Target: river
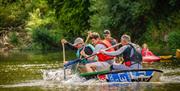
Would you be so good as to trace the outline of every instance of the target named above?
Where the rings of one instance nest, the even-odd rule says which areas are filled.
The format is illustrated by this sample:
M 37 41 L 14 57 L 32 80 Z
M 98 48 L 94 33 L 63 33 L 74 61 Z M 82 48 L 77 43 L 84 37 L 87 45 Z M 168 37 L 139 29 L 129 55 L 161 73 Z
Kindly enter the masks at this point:
M 160 81 L 161 82 L 156 82 L 140 83 L 136 82 L 130 83 L 110 83 L 94 80 L 90 80 L 86 81 L 82 78 L 81 78 L 76 74 L 69 76 L 70 79 L 66 80 L 63 80 L 63 71 L 62 52 L 54 51 L 48 51 L 44 52 L 40 51 L 24 51 L 17 50 L 6 53 L 1 53 L 0 58 L 0 91 L 121 91 L 119 90 L 126 91 L 179 91 L 180 87 L 180 59 L 162 60 L 159 62 L 151 64 L 144 64 L 144 67 L 149 68 L 155 68 L 164 71 L 163 76 L 161 76 Z M 74 53 L 70 52 L 66 52 L 66 60 L 76 59 Z

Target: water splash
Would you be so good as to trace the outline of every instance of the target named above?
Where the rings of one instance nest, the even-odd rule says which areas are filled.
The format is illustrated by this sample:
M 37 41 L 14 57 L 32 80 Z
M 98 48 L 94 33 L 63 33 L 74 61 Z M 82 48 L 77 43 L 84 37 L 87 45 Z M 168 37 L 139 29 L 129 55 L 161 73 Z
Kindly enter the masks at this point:
M 64 71 L 61 67 L 60 69 L 53 69 L 45 70 L 41 70 L 43 79 L 41 80 L 33 80 L 22 83 L 15 84 L 9 85 L 0 85 L 0 87 L 10 88 L 11 87 L 26 87 L 39 86 L 47 88 L 55 88 L 72 89 L 78 89 L 83 86 L 84 87 L 92 88 L 93 87 L 97 87 L 99 90 L 98 86 L 103 89 L 105 89 L 102 87 L 107 86 L 105 85 L 112 87 L 110 88 L 118 87 L 116 88 L 123 87 L 125 89 L 124 87 L 129 87 L 133 88 L 138 87 L 136 83 L 135 84 L 127 82 L 109 83 L 104 81 L 96 80 L 97 79 L 84 80 L 86 79 L 81 77 L 77 74 L 73 74 L 70 69 L 67 69 L 66 72 L 66 80 L 64 80 Z M 170 76 L 163 76 L 159 79 L 162 81 L 158 82 L 152 82 L 146 83 L 149 86 L 152 84 L 155 85 L 170 83 L 180 83 L 180 76 L 174 75 Z M 164 70 L 164 73 L 170 73 L 173 71 L 171 70 Z M 172 72 L 180 72 L 178 71 L 180 70 L 176 69 Z M 144 83 L 142 83 L 142 84 L 146 84 Z
M 85 78 L 81 77 L 77 74 L 73 74 L 70 69 L 67 69 L 66 72 L 66 79 L 64 79 L 64 70 L 62 69 L 58 69 L 56 70 L 44 70 L 42 71 L 43 75 L 43 79 L 46 81 L 50 81 L 59 82 L 65 85 L 67 84 L 68 85 L 91 85 L 97 83 L 104 82 L 99 80 L 94 79 L 86 80 Z
M 85 79 L 81 77 L 80 78 L 78 74 L 73 74 L 70 69 L 66 69 L 65 73 L 66 71 L 65 75 L 66 73 L 66 79 L 64 79 L 64 70 L 62 69 L 58 69 L 56 70 L 42 70 L 43 75 L 43 79 L 47 81 L 57 81 L 66 83 L 79 82 L 85 81 Z

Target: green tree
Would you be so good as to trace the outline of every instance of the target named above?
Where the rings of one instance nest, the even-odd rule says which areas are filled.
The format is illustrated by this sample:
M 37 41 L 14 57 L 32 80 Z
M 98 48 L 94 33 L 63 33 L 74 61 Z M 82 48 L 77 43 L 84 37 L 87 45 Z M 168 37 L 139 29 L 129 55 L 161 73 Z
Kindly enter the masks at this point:
M 93 14 L 90 18 L 91 29 L 97 31 L 101 32 L 105 29 L 109 28 L 115 37 L 120 38 L 121 35 L 125 33 L 131 35 L 133 42 L 136 42 L 141 44 L 144 42 L 146 42 L 152 46 L 157 47 L 157 49 L 159 49 L 163 47 L 164 43 L 168 43 L 164 41 L 164 37 L 171 32 L 177 29 L 180 23 L 179 21 L 180 19 L 180 1 L 178 0 L 91 0 L 90 4 L 91 2 L 90 10 Z
M 90 13 L 88 8 L 89 8 L 90 5 L 89 0 L 48 0 L 50 7 L 53 7 L 51 8 L 55 9 L 55 13 L 58 19 L 59 24 L 62 30 L 63 34 L 64 37 L 67 38 L 71 39 L 78 36 L 82 36 L 84 35 L 84 31 L 90 30 L 88 29 L 90 28 L 89 19 Z

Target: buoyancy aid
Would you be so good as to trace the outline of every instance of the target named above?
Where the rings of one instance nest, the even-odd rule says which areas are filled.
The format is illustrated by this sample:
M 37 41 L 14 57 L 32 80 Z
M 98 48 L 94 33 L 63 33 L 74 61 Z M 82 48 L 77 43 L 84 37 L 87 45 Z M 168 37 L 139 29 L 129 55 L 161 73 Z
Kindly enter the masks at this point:
M 85 54 L 90 55 L 92 55 L 93 52 L 95 48 L 93 48 L 95 47 L 90 44 L 88 44 L 86 45 L 85 46 L 84 50 Z M 83 47 L 78 49 L 76 53 L 76 57 L 80 58 L 80 53 L 82 50 L 84 46 Z
M 117 44 L 117 43 L 116 39 L 115 39 L 111 37 L 112 38 L 104 39 L 110 42 L 112 46 L 113 45 Z
M 111 56 L 105 54 L 99 53 L 98 55 L 97 53 L 98 59 L 101 63 L 102 62 L 111 60 L 115 57 Z M 111 47 L 112 46 L 109 41 L 105 40 L 101 41 L 100 41 L 96 44 L 102 44 L 107 48 Z M 110 49 L 106 51 L 110 52 L 114 51 L 114 48 L 110 48 Z
M 90 44 L 88 44 L 86 45 L 85 46 L 84 50 L 85 54 L 90 55 L 92 55 L 93 52 L 95 48 L 93 48 L 95 47 Z M 78 49 L 76 53 L 76 57 L 80 58 L 80 53 L 82 50 L 84 46 L 83 47 Z M 89 60 L 85 59 L 80 62 L 84 64 L 88 63 L 88 61 Z
M 155 56 L 153 53 L 146 48 L 143 48 L 141 52 L 142 56 Z
M 137 63 L 141 63 L 142 61 L 142 57 L 141 53 L 138 53 L 134 47 L 130 44 L 129 43 L 127 49 L 125 49 L 125 51 L 123 53 L 124 62 L 126 66 L 131 67 L 129 66 L 133 65 L 134 62 L 134 64 Z M 132 54 L 132 52 L 133 52 L 133 53 Z M 133 63 L 132 64 L 132 62 L 133 62 Z

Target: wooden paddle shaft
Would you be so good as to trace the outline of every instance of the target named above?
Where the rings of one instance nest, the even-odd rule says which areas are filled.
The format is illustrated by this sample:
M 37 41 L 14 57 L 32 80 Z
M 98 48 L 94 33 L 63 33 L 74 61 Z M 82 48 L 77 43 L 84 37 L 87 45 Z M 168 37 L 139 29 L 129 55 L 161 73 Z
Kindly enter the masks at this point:
M 105 49 L 102 49 L 105 51 L 118 46 L 122 44 L 120 43 L 118 43 L 114 45 Z
M 84 46 L 82 50 L 83 52 L 86 46 L 87 41 L 88 41 L 90 36 L 88 35 L 84 44 Z M 80 55 L 80 60 L 82 57 L 82 55 Z
M 64 43 L 62 43 L 63 51 L 63 63 L 65 63 L 65 48 Z

